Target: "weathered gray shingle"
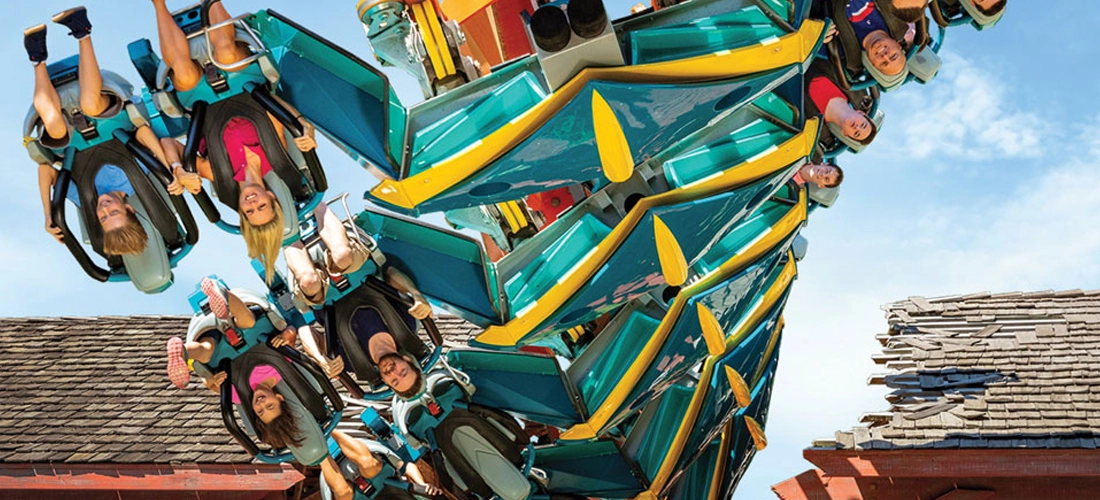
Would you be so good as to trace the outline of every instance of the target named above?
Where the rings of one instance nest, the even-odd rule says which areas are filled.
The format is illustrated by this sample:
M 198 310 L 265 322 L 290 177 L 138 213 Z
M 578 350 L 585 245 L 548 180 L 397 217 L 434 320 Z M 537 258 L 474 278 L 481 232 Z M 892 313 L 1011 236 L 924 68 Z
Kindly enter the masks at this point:
M 877 335 L 884 352 L 873 359 L 894 372 L 873 376 L 869 382 L 894 389 L 885 399 L 892 404 L 887 413 L 876 413 L 871 427 L 837 433 L 834 446 L 841 449 L 1036 447 L 1041 448 L 1095 448 L 1100 441 L 1100 295 L 1095 291 L 981 293 L 928 299 L 917 297 L 883 306 L 889 326 L 887 333 Z
M 171 385 L 165 373 L 165 342 L 169 337 L 184 335 L 190 316 L 137 316 L 125 317 L 45 318 L 0 318 L 0 462 L 139 463 L 197 462 L 202 463 L 249 463 L 251 459 L 224 429 L 216 396 L 195 382 L 183 392 Z M 464 344 L 480 329 L 450 315 L 436 320 L 447 344 Z

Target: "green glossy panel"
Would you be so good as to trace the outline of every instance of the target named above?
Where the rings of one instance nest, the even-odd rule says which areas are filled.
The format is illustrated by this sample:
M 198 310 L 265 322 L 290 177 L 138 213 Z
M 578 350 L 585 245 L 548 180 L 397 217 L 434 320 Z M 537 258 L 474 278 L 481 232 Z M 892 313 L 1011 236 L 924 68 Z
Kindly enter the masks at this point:
M 648 479 L 652 479 L 661 465 L 673 441 L 688 408 L 691 399 L 694 393 L 694 389 L 679 384 L 672 387 L 662 395 L 659 401 L 651 404 L 652 413 L 647 421 L 647 425 L 637 425 L 630 433 L 644 432 L 640 439 L 635 457 Z M 632 439 L 639 439 L 633 435 Z
M 465 372 L 477 389 L 472 399 L 475 403 L 512 412 L 526 419 L 562 427 L 568 427 L 584 420 L 573 405 L 574 399 L 556 359 L 552 357 L 520 353 L 450 350 L 447 357 L 454 367 Z
M 760 3 L 770 9 L 781 18 L 789 22 L 793 22 L 794 4 L 793 0 L 760 0 Z
M 793 106 L 781 97 L 775 92 L 770 92 L 753 101 L 751 104 L 761 111 L 770 115 L 774 118 L 785 123 L 796 125 L 797 114 L 797 108 Z
M 753 6 L 735 12 L 731 12 L 692 21 L 688 23 L 634 31 L 630 35 L 630 40 L 633 64 L 641 64 L 680 59 L 748 46 L 769 38 L 784 36 L 784 32 L 768 19 L 766 15 L 757 7 Z
M 743 248 L 751 241 L 759 237 L 784 216 L 788 213 L 791 207 L 784 203 L 773 201 L 768 201 L 738 225 L 736 229 L 720 240 L 701 257 L 697 264 L 703 269 L 708 272 L 715 269 Z
M 611 391 L 615 387 L 657 328 L 660 321 L 636 310 L 631 312 L 620 329 L 614 332 L 603 332 L 603 335 L 613 335 L 609 344 L 600 353 L 599 357 L 584 376 L 578 382 L 578 388 L 588 409 L 595 409 L 603 402 Z
M 575 265 L 605 237 L 610 233 L 611 229 L 590 214 L 585 214 L 565 233 L 538 258 L 506 282 L 504 286 L 512 311 L 516 315 L 525 308 L 541 298 L 544 293 L 557 283 L 558 278 L 564 275 L 568 269 Z
M 455 112 L 443 119 L 416 132 L 413 137 L 413 156 L 409 176 L 414 175 L 431 167 L 434 163 L 447 158 L 481 139 L 539 103 L 545 96 L 535 75 L 529 72 L 521 72 L 477 101 Z
M 740 164 L 753 157 L 791 138 L 794 135 L 763 119 L 757 119 L 736 130 L 724 138 L 675 158 L 664 165 L 666 178 L 674 187 L 681 187 Z
M 281 18 L 275 12 L 263 10 L 246 20 L 260 36 L 278 64 L 290 53 L 320 69 L 315 76 L 331 75 L 338 78 L 339 84 L 314 86 L 316 96 L 304 91 L 298 98 L 315 100 L 332 110 L 331 114 L 338 116 L 346 114 L 351 123 L 328 131 L 337 136 L 338 141 L 353 148 L 388 173 L 393 174 L 402 159 L 398 156 L 403 149 L 407 113 L 385 75 L 379 72 L 360 59 L 303 28 Z M 290 82 L 281 82 L 284 92 Z M 364 134 L 370 138 L 365 140 L 359 136 Z
M 534 466 L 548 473 L 549 479 L 549 490 L 561 494 L 578 494 L 588 497 L 613 498 L 631 498 L 645 488 L 634 475 L 630 463 L 622 455 L 613 441 L 592 441 L 537 448 Z
M 375 238 L 388 263 L 397 267 L 407 274 L 424 294 L 450 306 L 448 310 L 476 324 L 498 323 L 500 318 L 497 306 L 494 276 L 486 273 L 493 268 L 487 265 L 479 243 L 459 233 L 426 225 L 417 221 L 399 216 L 366 210 L 356 215 L 356 223 Z
M 668 496 L 669 500 L 695 500 L 707 498 L 714 478 L 715 468 L 717 466 L 721 449 L 721 441 L 720 437 L 711 441 L 707 448 L 701 455 L 680 477 L 674 479 L 675 483 Z

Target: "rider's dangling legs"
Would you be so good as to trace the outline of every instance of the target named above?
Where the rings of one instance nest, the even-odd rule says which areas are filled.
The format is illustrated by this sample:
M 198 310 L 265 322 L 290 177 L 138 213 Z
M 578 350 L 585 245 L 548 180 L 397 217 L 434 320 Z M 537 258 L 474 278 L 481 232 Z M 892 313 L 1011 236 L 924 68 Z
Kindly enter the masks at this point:
M 206 296 L 212 313 L 223 322 L 225 327 L 243 330 L 251 328 L 255 325 L 258 314 L 262 314 L 275 306 L 258 304 L 249 305 L 234 293 L 226 289 L 212 278 L 207 277 L 202 280 L 200 288 Z M 170 380 L 179 388 L 185 388 L 191 376 L 187 364 L 188 359 L 202 363 L 209 362 L 217 347 L 218 339 L 211 335 L 205 335 L 185 342 L 177 336 L 168 340 L 167 347 L 168 360 L 167 369 Z M 272 346 L 293 345 L 296 341 L 297 333 L 294 328 L 284 323 L 274 326 L 283 330 L 272 342 Z
M 91 38 L 91 26 L 85 7 L 76 7 L 57 14 L 52 18 L 53 22 L 66 26 L 79 44 L 78 82 L 80 111 L 86 116 L 95 118 L 119 112 L 125 97 L 104 92 L 103 80 Z M 43 125 L 43 136 L 38 138 L 45 147 L 60 149 L 68 145 L 72 127 L 64 115 L 62 99 L 51 81 L 47 65 L 46 25 L 42 24 L 27 29 L 24 33 L 24 42 L 29 58 L 34 65 L 35 85 L 32 103 Z M 113 191 L 107 192 L 100 191 L 97 207 L 100 222 L 104 230 L 104 251 L 110 255 L 139 254 L 146 248 L 147 237 L 127 200 L 125 192 Z M 38 170 L 39 188 L 44 214 L 46 231 L 61 242 L 62 230 L 53 223 L 50 207 L 50 193 L 59 173 L 52 165 L 40 164 Z M 135 131 L 138 142 L 149 149 L 158 160 L 165 162 L 165 155 L 160 143 L 150 127 L 142 126 Z M 169 194 L 178 194 L 182 188 L 174 180 L 168 187 Z
M 262 442 L 276 449 L 303 445 L 303 438 L 297 430 L 308 423 L 299 421 L 298 415 L 308 414 L 299 404 L 283 397 L 276 388 L 283 376 L 271 365 L 259 365 L 248 378 L 253 392 L 251 404 L 256 418 L 255 422 L 257 435 Z M 369 450 L 365 445 L 340 431 L 334 430 L 331 435 L 343 454 L 358 467 L 360 474 L 366 478 L 373 478 L 383 470 L 383 465 Z M 321 462 L 322 477 L 337 499 L 348 500 L 354 498 L 354 491 L 345 479 L 334 457 L 328 456 Z M 226 380 L 226 372 L 219 372 L 203 382 L 205 386 L 216 393 L 220 393 L 220 387 Z M 232 392 L 234 403 L 244 404 L 235 388 Z M 292 411 L 292 405 L 299 405 Z
M 330 275 L 334 276 L 355 272 L 364 264 L 369 256 L 365 247 L 356 234 L 349 237 L 348 231 L 338 217 L 324 204 L 319 204 L 313 213 L 321 239 L 327 248 L 323 258 L 314 258 L 300 241 L 285 248 L 284 255 L 292 280 L 291 287 L 298 299 L 309 305 L 318 305 L 324 302 Z
M 187 36 L 176 23 L 171 12 L 166 5 L 166 0 L 153 0 L 156 16 L 161 54 L 165 62 L 172 70 L 172 81 L 177 91 L 187 91 L 199 84 L 203 76 L 202 70 L 192 58 Z M 209 32 L 209 37 L 213 50 L 214 59 L 220 64 L 231 64 L 245 58 L 248 54 L 236 43 L 235 28 L 231 25 L 227 25 Z M 209 9 L 209 18 L 212 26 L 231 19 L 221 2 L 217 2 Z

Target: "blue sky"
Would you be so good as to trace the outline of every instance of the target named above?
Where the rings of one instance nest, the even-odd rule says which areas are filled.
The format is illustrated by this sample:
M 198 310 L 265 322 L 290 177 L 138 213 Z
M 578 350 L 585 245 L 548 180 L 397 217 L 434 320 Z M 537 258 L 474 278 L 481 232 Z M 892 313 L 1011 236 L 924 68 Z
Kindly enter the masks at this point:
M 812 467 L 799 457 L 812 440 L 853 426 L 861 413 L 886 409 L 882 390 L 865 386 L 868 375 L 880 371 L 869 359 L 880 348 L 872 336 L 885 330 L 880 304 L 914 295 L 932 296 L 983 291 L 1098 288 L 1100 236 L 1092 216 L 1100 211 L 1100 196 L 1093 178 L 1100 149 L 1100 110 L 1096 70 L 1085 68 L 1095 53 L 1087 36 L 1100 16 L 1100 4 L 1090 1 L 1026 2 L 1014 0 L 1000 25 L 981 33 L 965 27 L 949 31 L 941 74 L 929 86 L 911 85 L 884 97 L 887 123 L 866 153 L 841 159 L 847 176 L 836 206 L 816 212 L 803 232 L 811 244 L 786 310 L 787 325 L 767 432 L 770 446 L 757 456 L 735 497 L 739 500 L 774 498 L 767 487 Z M 0 83 L 3 91 L 0 152 L 11 189 L 0 201 L 0 212 L 6 216 L 0 241 L 0 257 L 7 265 L 0 294 L 0 316 L 58 316 L 190 313 L 186 298 L 199 278 L 215 272 L 234 284 L 260 286 L 246 261 L 243 241 L 202 224 L 202 242 L 176 272 L 177 286 L 158 296 L 144 296 L 127 284 L 99 284 L 86 278 L 68 254 L 43 231 L 34 166 L 20 146 L 22 121 L 30 104 L 33 78 L 20 41 L 23 28 L 43 21 L 72 3 L 45 0 L 10 3 L 0 21 L 0 53 L 9 76 Z M 139 82 L 126 54 L 125 44 L 143 36 L 155 40 L 152 6 L 141 0 L 87 1 L 101 66 Z M 373 60 L 355 12 L 355 0 L 312 2 L 228 0 L 231 14 L 271 7 L 369 60 Z M 332 190 L 348 190 L 354 200 L 377 181 L 332 147 L 319 140 Z M 49 25 L 51 61 L 76 53 L 76 44 L 59 25 Z M 406 104 L 419 100 L 419 90 L 411 80 L 389 72 Z M 624 14 L 632 2 L 609 2 L 613 17 Z

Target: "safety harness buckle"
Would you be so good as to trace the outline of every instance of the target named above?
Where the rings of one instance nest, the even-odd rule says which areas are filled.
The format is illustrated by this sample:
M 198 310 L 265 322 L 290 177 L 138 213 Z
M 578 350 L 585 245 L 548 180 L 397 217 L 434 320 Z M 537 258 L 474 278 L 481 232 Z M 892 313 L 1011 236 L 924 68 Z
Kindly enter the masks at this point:
M 354 482 L 358 490 L 365 495 L 370 496 L 376 491 L 374 485 L 361 476 L 355 478 Z
M 436 401 L 432 400 L 427 403 L 426 407 L 429 413 L 433 417 L 439 417 L 443 412 L 442 408 Z
M 342 274 L 337 275 L 330 275 L 332 283 L 338 290 L 342 292 L 346 292 L 350 288 L 351 284 L 346 275 Z
M 230 327 L 231 328 L 226 328 L 224 333 L 227 341 L 233 348 L 239 350 L 245 346 L 246 342 L 244 338 L 239 335 L 235 329 Z
M 211 63 L 204 66 L 204 76 L 206 81 L 215 92 L 220 94 L 230 90 L 226 79 L 216 66 Z
M 85 140 L 91 140 L 99 137 L 99 135 L 94 124 L 81 111 L 77 110 L 71 113 L 70 118 L 72 124 L 75 130 L 77 130 Z

